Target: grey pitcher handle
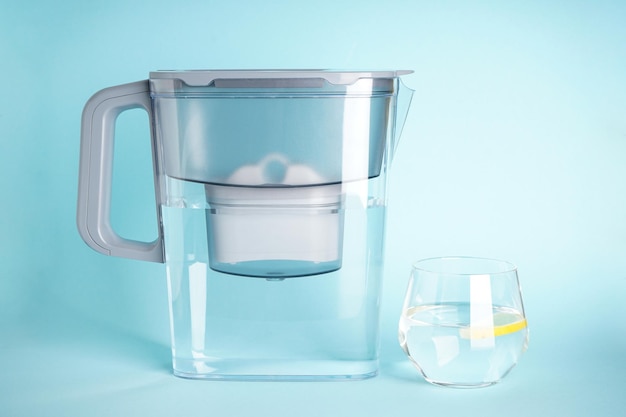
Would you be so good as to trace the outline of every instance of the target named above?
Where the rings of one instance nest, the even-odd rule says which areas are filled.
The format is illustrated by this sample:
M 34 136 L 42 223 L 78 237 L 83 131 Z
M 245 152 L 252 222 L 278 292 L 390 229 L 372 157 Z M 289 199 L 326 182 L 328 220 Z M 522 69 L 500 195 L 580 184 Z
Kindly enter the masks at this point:
M 148 80 L 136 82 L 107 88 L 94 94 L 85 105 L 82 116 L 77 222 L 78 229 L 83 240 L 96 251 L 107 255 L 156 262 L 164 262 L 162 231 L 158 225 L 158 238 L 153 242 L 142 242 L 123 238 L 114 231 L 110 223 L 110 211 L 115 119 L 124 111 L 135 108 L 144 108 L 152 122 L 152 111 Z

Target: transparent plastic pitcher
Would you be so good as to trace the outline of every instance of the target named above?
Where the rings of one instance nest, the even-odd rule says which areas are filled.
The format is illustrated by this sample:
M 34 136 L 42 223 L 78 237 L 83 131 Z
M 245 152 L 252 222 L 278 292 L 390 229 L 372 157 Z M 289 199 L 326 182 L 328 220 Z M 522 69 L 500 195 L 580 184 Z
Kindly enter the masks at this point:
M 378 367 L 379 307 L 382 278 L 387 174 L 412 95 L 398 78 L 411 71 L 345 72 L 336 71 L 239 70 L 233 71 L 160 71 L 151 73 L 149 80 L 108 88 L 95 94 L 86 104 L 83 115 L 78 212 L 78 228 L 87 245 L 104 254 L 165 263 L 167 272 L 174 375 L 192 378 L 243 379 L 305 379 L 365 378 L 376 375 Z M 130 108 L 144 108 L 151 122 L 159 232 L 156 242 L 139 242 L 121 238 L 110 225 L 109 214 L 115 118 Z

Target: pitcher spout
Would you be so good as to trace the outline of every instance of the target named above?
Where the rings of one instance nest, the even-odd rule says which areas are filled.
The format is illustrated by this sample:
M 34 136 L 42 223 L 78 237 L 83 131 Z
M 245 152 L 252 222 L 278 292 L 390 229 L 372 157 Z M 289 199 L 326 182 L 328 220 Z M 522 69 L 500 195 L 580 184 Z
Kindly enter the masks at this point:
M 405 85 L 401 78 L 398 78 L 398 92 L 396 98 L 396 102 L 394 126 L 395 126 L 392 136 L 390 162 L 392 162 L 397 150 L 397 148 L 401 135 L 408 113 L 413 96 L 414 90 Z M 411 74 L 414 71 L 397 71 L 399 76 Z

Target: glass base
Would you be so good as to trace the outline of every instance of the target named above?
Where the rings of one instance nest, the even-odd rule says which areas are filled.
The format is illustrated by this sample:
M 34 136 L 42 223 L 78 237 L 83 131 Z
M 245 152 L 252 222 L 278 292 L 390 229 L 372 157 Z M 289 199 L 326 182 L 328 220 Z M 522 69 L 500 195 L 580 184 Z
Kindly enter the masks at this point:
M 174 376 L 190 379 L 223 380 L 274 381 L 308 381 L 361 380 L 375 377 L 378 373 L 378 361 L 374 360 L 368 361 L 340 361 L 300 360 L 296 361 L 274 360 L 253 361 L 239 360 L 200 360 L 178 359 L 174 358 Z
M 464 383 L 444 382 L 436 381 L 425 378 L 426 381 L 434 385 L 444 387 L 450 388 L 465 389 L 469 389 L 486 387 L 491 386 L 498 383 L 499 381 L 478 382 L 474 383 Z

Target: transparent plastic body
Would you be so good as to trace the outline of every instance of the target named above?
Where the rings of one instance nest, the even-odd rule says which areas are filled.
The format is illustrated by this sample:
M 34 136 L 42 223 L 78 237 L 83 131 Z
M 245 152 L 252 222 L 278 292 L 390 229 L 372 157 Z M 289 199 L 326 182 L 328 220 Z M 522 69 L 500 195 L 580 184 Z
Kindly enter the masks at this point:
M 323 80 L 273 80 L 268 84 L 235 79 L 196 87 L 173 79 L 151 79 L 160 202 L 169 292 L 174 374 L 188 378 L 314 380 L 318 379 L 365 378 L 376 375 L 378 369 L 379 307 L 382 273 L 387 171 L 395 145 L 396 111 L 399 80 L 363 78 L 349 85 L 335 85 Z

